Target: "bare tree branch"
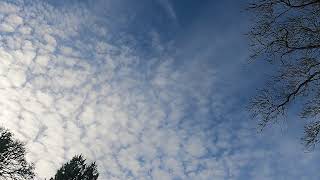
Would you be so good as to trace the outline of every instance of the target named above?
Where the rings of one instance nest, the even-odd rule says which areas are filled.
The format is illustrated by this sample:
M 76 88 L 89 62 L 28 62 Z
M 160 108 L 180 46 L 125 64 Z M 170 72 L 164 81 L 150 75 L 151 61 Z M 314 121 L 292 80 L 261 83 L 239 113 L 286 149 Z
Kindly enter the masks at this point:
M 253 25 L 248 34 L 250 41 L 251 53 L 250 57 L 254 60 L 260 59 L 264 59 L 279 67 L 280 71 L 271 78 L 265 88 L 257 92 L 257 95 L 253 97 L 248 107 L 253 117 L 259 119 L 261 129 L 272 122 L 276 122 L 279 118 L 283 117 L 290 108 L 291 104 L 296 103 L 304 105 L 300 113 L 300 117 L 305 119 L 316 118 L 320 115 L 320 0 L 255 0 L 247 6 L 248 11 L 253 14 Z M 305 128 L 305 136 L 303 139 L 307 148 L 318 141 L 318 137 L 320 129 L 319 120 L 307 124 Z

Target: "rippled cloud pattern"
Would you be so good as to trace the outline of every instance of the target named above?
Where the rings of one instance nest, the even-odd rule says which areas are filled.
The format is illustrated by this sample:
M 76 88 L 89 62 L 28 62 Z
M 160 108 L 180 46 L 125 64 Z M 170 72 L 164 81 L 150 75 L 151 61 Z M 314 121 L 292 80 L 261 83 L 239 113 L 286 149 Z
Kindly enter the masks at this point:
M 262 163 L 265 156 L 273 156 L 273 151 L 260 148 L 252 148 L 258 143 L 247 121 L 235 122 L 236 117 L 232 112 L 232 104 L 225 95 L 215 91 L 218 76 L 215 69 L 195 59 L 178 65 L 175 57 L 166 52 L 166 46 L 156 39 L 157 32 L 152 32 L 151 40 L 154 50 L 161 54 L 147 59 L 136 51 L 136 46 L 139 42 L 128 33 L 123 33 L 119 36 L 108 30 L 108 25 L 112 27 L 112 18 L 105 17 L 107 24 L 101 25 L 98 18 L 83 5 L 71 5 L 58 8 L 44 1 L 0 1 L 0 123 L 14 132 L 17 137 L 27 143 L 29 161 L 35 162 L 38 179 L 52 176 L 62 163 L 70 159 L 73 155 L 83 153 L 89 160 L 97 161 L 101 179 L 149 179 L 162 180 L 195 179 L 199 180 L 240 179 L 244 177 L 259 179 L 273 177 L 274 173 L 271 169 L 273 163 L 272 159 Z M 172 8 L 167 1 L 163 2 L 172 19 L 177 19 Z M 287 177 L 302 175 L 288 172 Z M 235 111 L 238 117 L 246 117 L 238 111 Z

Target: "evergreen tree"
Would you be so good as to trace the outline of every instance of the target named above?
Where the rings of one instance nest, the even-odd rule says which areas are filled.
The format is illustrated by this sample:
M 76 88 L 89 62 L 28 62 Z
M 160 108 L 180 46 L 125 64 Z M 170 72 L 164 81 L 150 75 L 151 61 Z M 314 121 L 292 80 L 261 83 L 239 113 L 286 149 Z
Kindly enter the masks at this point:
M 35 175 L 34 170 L 34 166 L 32 163 L 28 163 L 26 160 L 25 155 L 26 155 L 25 144 L 13 138 L 13 134 L 6 129 L 0 127 L 0 179 L 26 180 L 33 179 Z
M 86 159 L 84 159 L 82 155 L 76 155 L 68 162 L 63 165 L 57 172 L 54 177 L 49 180 L 95 180 L 98 178 L 99 174 L 97 168 L 97 166 L 94 162 L 88 165 L 86 163 Z

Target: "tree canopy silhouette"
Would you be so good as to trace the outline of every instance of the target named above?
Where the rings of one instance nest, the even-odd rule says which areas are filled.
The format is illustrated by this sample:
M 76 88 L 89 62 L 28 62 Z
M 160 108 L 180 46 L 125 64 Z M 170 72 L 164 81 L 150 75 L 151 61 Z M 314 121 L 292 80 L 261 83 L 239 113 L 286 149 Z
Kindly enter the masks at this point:
M 0 179 L 5 179 L 24 180 L 33 179 L 35 175 L 34 170 L 34 166 L 32 163 L 28 163 L 25 157 L 26 153 L 25 147 L 24 143 L 21 142 L 13 138 L 13 134 L 6 129 L 0 127 Z
M 251 59 L 266 59 L 280 70 L 270 78 L 266 86 L 258 91 L 257 95 L 253 97 L 249 106 L 249 110 L 254 118 L 259 118 L 261 129 L 270 123 L 275 122 L 285 115 L 293 103 L 299 104 L 301 108 L 298 115 L 302 118 L 308 119 L 305 128 L 305 136 L 302 138 L 307 148 L 312 148 L 319 141 L 320 123 L 319 117 L 320 113 L 320 0 L 254 0 L 249 4 L 248 9 L 253 15 L 253 19 L 254 23 L 248 35 L 251 44 Z
M 63 165 L 57 172 L 54 177 L 50 178 L 50 180 L 95 180 L 98 178 L 99 174 L 97 169 L 97 165 L 94 162 L 88 165 L 86 163 L 86 159 L 81 155 L 76 155 L 68 162 Z

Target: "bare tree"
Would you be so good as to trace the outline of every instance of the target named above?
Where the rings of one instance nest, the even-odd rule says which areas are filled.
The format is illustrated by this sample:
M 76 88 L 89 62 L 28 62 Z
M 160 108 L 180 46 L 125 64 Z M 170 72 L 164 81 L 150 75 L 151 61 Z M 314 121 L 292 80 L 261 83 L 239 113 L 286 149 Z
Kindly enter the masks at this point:
M 25 148 L 23 143 L 19 141 L 14 139 L 12 133 L 5 129 L 0 127 L 0 179 L 9 180 L 24 180 L 33 179 L 35 175 L 34 172 L 34 168 L 33 164 L 28 163 L 25 158 L 26 152 Z
M 278 71 L 270 78 L 266 86 L 258 91 L 257 95 L 253 97 L 249 105 L 249 109 L 253 117 L 260 120 L 260 127 L 263 128 L 267 125 L 278 120 L 284 116 L 293 103 L 298 104 L 301 108 L 298 115 L 302 118 L 308 119 L 303 140 L 307 148 L 312 148 L 319 141 L 320 125 L 320 121 L 319 117 L 320 113 L 320 0 L 254 0 L 249 4 L 248 9 L 253 15 L 253 25 L 248 35 L 251 44 L 251 58 L 256 60 L 263 59 L 276 66 Z

